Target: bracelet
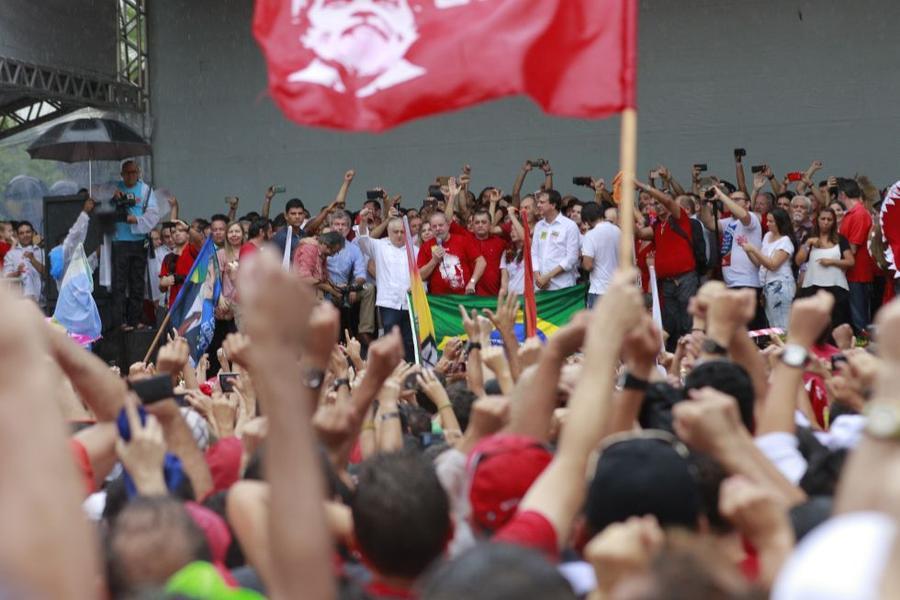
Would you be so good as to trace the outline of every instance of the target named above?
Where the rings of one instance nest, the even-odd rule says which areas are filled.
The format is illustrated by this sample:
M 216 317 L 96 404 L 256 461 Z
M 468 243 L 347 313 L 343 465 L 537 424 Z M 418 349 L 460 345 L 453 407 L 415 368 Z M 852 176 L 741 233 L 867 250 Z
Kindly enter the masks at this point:
M 399 411 L 396 411 L 392 412 L 386 413 L 380 416 L 379 418 L 382 422 L 393 418 L 400 418 L 400 414 Z
M 452 404 L 449 402 L 437 407 L 437 411 L 439 412 L 448 408 L 452 408 Z
M 465 350 L 467 354 L 473 350 L 481 350 L 482 346 L 480 342 L 468 342 Z

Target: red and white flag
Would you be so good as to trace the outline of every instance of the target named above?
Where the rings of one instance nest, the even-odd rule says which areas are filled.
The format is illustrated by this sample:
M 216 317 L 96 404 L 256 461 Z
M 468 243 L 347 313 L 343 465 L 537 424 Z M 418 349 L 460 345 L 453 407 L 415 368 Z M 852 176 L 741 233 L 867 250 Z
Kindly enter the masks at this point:
M 351 130 L 380 131 L 412 119 L 510 95 L 527 94 L 548 113 L 570 117 L 601 118 L 635 106 L 637 13 L 636 0 L 256 0 L 253 31 L 267 61 L 271 96 L 287 117 L 297 123 Z
M 880 211 L 880 220 L 885 258 L 890 268 L 894 273 L 894 278 L 900 277 L 900 181 L 898 181 L 889 190 L 882 204 Z

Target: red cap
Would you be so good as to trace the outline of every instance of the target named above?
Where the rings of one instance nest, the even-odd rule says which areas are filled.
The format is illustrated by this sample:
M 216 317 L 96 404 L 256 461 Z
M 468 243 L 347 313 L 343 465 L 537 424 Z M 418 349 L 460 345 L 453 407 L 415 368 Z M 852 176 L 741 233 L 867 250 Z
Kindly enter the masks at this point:
M 542 443 L 532 437 L 510 434 L 495 434 L 481 440 L 469 454 L 468 462 L 471 484 L 469 492 L 473 523 L 486 530 L 496 531 L 509 521 L 516 511 L 521 500 L 532 484 L 551 461 L 552 455 Z
M 213 479 L 213 490 L 209 493 L 214 493 L 226 490 L 240 479 L 240 469 L 244 447 L 239 438 L 232 436 L 220 439 L 220 440 L 206 450 L 205 457 Z
M 188 501 L 183 505 L 192 519 L 202 531 L 206 539 L 212 555 L 212 563 L 226 582 L 231 587 L 237 587 L 237 583 L 225 564 L 227 551 L 232 539 L 226 522 L 217 514 L 211 510 L 197 503 Z

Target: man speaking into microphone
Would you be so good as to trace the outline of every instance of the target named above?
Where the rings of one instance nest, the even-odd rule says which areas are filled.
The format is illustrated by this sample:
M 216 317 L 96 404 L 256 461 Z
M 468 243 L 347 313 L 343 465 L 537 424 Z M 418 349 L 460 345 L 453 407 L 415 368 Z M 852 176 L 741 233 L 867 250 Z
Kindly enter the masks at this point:
M 486 265 L 478 244 L 468 231 L 443 213 L 438 212 L 431 215 L 430 222 L 434 238 L 424 243 L 418 253 L 417 264 L 421 277 L 428 282 L 429 294 L 475 294 L 477 284 L 484 272 Z

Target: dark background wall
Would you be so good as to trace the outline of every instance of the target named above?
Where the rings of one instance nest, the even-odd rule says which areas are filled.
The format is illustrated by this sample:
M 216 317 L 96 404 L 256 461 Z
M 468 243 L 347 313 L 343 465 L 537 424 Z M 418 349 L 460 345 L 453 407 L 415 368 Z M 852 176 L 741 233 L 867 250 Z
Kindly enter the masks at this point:
M 406 205 L 418 204 L 433 176 L 455 174 L 465 162 L 473 164 L 473 188 L 494 184 L 508 190 L 524 158 L 542 156 L 552 161 L 560 190 L 574 193 L 571 176 L 591 174 L 612 177 L 618 162 L 618 120 L 584 121 L 545 116 L 525 98 L 508 99 L 409 124 L 383 135 L 347 134 L 296 126 L 284 119 L 267 96 L 265 64 L 251 34 L 252 0 L 153 0 L 149 3 L 155 184 L 173 189 L 189 216 L 223 209 L 225 195 L 239 195 L 244 211 L 257 207 L 268 184 L 286 184 L 289 196 L 298 195 L 315 209 L 333 198 L 344 170 L 353 167 L 359 172 L 350 205 L 360 206 L 366 188 L 379 185 L 404 196 Z M 702 162 L 732 181 L 731 149 L 746 146 L 748 164 L 767 161 L 779 172 L 805 169 L 813 158 L 824 160 L 828 174 L 868 173 L 882 187 L 900 178 L 900 36 L 896 35 L 900 4 L 895 0 L 806 0 L 643 0 L 640 11 L 639 172 L 644 173 L 658 162 L 666 163 L 684 183 L 692 163 Z M 540 180 L 535 174 L 525 187 L 535 188 Z

